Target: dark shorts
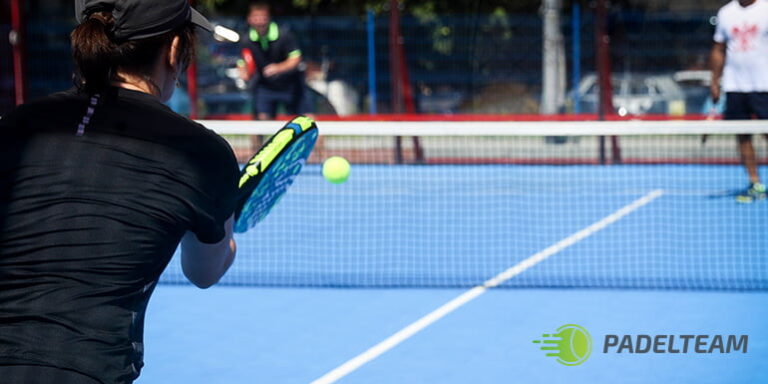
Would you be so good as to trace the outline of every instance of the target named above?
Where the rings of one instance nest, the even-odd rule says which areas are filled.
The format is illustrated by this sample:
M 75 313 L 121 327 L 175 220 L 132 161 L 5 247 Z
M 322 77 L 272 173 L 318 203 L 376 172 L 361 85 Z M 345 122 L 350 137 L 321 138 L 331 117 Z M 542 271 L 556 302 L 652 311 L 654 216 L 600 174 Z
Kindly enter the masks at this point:
M 277 115 L 279 106 L 283 106 L 285 113 L 292 115 L 311 113 L 309 106 L 308 93 L 305 86 L 303 84 L 284 91 L 279 91 L 261 86 L 256 86 L 253 102 L 253 109 L 256 116 L 260 113 L 265 113 L 273 118 Z
M 758 119 L 768 119 L 768 92 L 754 92 L 750 93 L 732 92 L 726 93 L 726 104 L 723 116 L 723 120 L 747 120 L 755 118 Z M 752 135 L 738 135 L 739 141 L 749 140 Z
M 72 371 L 50 367 L 43 366 L 23 365 L 14 365 L 6 366 L 0 366 L 0 383 L 48 384 L 101 384 L 101 382 L 90 377 Z

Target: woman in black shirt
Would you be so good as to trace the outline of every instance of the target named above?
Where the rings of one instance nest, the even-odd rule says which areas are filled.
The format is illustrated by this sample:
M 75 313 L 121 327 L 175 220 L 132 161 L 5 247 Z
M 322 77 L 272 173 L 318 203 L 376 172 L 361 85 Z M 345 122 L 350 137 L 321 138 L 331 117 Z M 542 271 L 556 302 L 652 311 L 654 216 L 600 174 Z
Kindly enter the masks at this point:
M 232 263 L 236 249 L 232 236 L 232 217 L 237 190 L 238 166 L 229 145 L 213 132 L 171 111 L 161 103 L 171 96 L 177 79 L 192 56 L 195 26 L 211 30 L 211 25 L 184 0 L 151 1 L 147 0 L 77 0 L 78 25 L 71 35 L 76 69 L 76 89 L 23 105 L 0 120 L 0 346 L 0 383 L 132 383 L 142 369 L 144 314 L 152 291 L 177 246 L 181 243 L 183 271 L 194 284 L 204 288 L 216 283 Z

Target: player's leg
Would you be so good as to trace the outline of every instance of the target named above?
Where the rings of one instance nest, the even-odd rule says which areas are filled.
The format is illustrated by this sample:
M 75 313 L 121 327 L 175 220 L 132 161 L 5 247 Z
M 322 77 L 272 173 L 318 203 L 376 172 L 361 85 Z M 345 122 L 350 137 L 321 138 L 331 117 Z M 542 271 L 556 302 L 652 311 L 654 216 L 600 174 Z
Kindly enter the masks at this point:
M 294 88 L 286 105 L 286 109 L 289 114 L 296 115 L 303 115 L 315 119 L 314 110 L 309 91 L 305 83 L 301 82 Z M 325 159 L 324 148 L 324 137 L 320 136 L 317 140 L 314 151 L 315 155 L 322 159 Z
M 747 203 L 766 198 L 766 187 L 761 183 L 758 171 L 758 163 L 752 139 L 752 135 L 738 135 L 737 137 L 740 156 L 748 176 L 749 182 L 749 186 L 737 196 L 737 201 Z M 727 98 L 724 119 L 729 120 L 744 120 L 751 119 L 754 114 L 759 118 L 768 118 L 768 111 L 757 102 L 759 98 L 758 94 L 752 93 L 728 93 Z
M 737 201 L 745 203 L 750 203 L 755 201 L 766 199 L 767 195 L 766 185 L 761 182 L 758 171 L 758 162 L 751 135 L 739 135 L 739 148 L 742 161 L 748 173 L 750 183 L 746 190 L 740 193 L 737 197 Z
M 753 178 L 757 178 L 756 163 L 754 160 L 754 150 L 752 146 L 752 142 L 751 135 L 737 135 L 737 146 L 742 162 L 749 177 L 749 186 L 737 196 L 737 201 L 744 202 L 751 202 L 753 199 L 749 197 L 749 193 L 754 183 Z M 749 103 L 749 97 L 747 93 L 733 92 L 726 93 L 726 103 L 723 115 L 723 120 L 746 120 L 751 118 L 751 109 Z
M 748 143 L 744 142 L 742 152 L 749 176 L 751 185 L 748 194 L 754 200 L 766 198 L 766 186 L 761 181 L 759 173 L 759 157 L 752 141 L 750 139 Z M 758 119 L 768 120 L 768 92 L 755 92 L 749 94 L 749 104 L 752 114 Z M 764 136 L 768 139 L 768 134 Z
M 288 105 L 291 114 L 299 114 L 311 117 L 314 113 L 312 106 L 311 100 L 307 86 L 303 83 L 301 83 L 296 86 L 291 95 L 291 98 Z
M 756 92 L 750 94 L 750 105 L 754 115 L 757 119 L 768 120 L 768 92 Z M 754 164 L 756 180 L 758 182 L 760 182 L 759 171 L 759 158 L 753 144 L 752 151 L 754 155 Z M 768 134 L 765 135 L 765 137 L 768 138 Z
M 274 92 L 266 87 L 261 86 L 257 86 L 254 99 L 254 118 L 257 120 L 272 120 L 276 117 L 277 103 Z M 253 151 L 258 150 L 262 145 L 265 139 L 263 135 L 253 135 L 251 138 L 251 146 Z
M 738 135 L 738 143 L 742 164 L 744 165 L 748 175 L 749 181 L 751 184 L 760 183 L 760 180 L 757 168 L 757 160 L 751 135 L 745 134 L 743 135 Z
M 257 120 L 274 120 L 276 116 L 277 107 L 280 97 L 279 93 L 263 86 L 258 86 L 256 94 L 255 106 L 257 113 Z
M 265 100 L 268 100 L 269 95 L 267 94 L 268 90 L 263 87 L 264 86 L 255 85 L 253 90 L 251 104 L 252 120 L 263 120 L 259 117 L 262 115 L 268 110 L 268 105 Z
M 276 117 L 277 104 L 279 104 L 269 96 L 262 97 L 260 104 L 261 108 L 257 116 L 258 120 L 274 120 Z

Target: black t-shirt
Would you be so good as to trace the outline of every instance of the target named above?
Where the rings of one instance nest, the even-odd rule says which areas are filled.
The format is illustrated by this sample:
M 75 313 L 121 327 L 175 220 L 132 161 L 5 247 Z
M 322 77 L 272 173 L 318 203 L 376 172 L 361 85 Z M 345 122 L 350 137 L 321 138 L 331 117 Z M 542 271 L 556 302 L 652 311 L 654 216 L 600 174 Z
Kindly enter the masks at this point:
M 175 113 L 148 94 L 112 87 L 89 113 L 90 97 L 71 90 L 20 107 L 0 121 L 0 365 L 41 365 L 75 371 L 107 383 L 126 383 L 136 378 L 143 364 L 143 323 L 148 300 L 160 276 L 185 232 L 193 231 L 202 242 L 215 243 L 224 239 L 224 223 L 234 211 L 239 167 L 228 144 L 215 133 Z
M 302 72 L 297 69 L 269 77 L 263 76 L 263 68 L 268 65 L 282 62 L 295 55 L 301 55 L 300 49 L 293 35 L 288 29 L 280 27 L 274 22 L 270 24 L 268 32 L 266 36 L 258 34 L 253 28 L 249 30 L 248 38 L 245 48 L 250 50 L 257 66 L 258 78 L 256 85 L 260 87 L 265 87 L 274 91 L 293 91 L 302 83 Z

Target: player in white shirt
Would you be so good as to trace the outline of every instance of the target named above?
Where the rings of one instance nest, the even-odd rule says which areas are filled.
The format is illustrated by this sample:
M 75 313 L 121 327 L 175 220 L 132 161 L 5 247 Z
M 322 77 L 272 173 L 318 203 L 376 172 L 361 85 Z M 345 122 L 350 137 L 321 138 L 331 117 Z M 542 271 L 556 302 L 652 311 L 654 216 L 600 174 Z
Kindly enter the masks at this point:
M 717 16 L 717 25 L 714 37 L 714 43 L 711 53 L 711 67 L 712 71 L 711 94 L 713 102 L 717 102 L 721 95 L 721 88 L 726 94 L 726 105 L 723 117 L 728 120 L 740 120 L 753 118 L 768 119 L 768 0 L 732 0 L 720 9 Z M 738 140 L 741 157 L 749 177 L 750 186 L 736 197 L 738 202 L 751 202 L 766 198 L 766 187 L 760 181 L 756 156 L 750 135 L 739 135 Z

